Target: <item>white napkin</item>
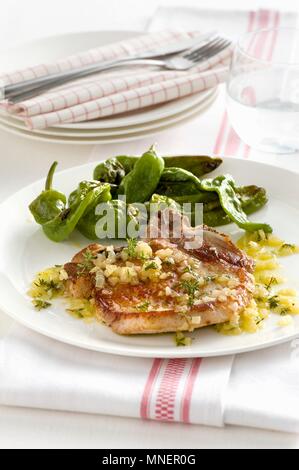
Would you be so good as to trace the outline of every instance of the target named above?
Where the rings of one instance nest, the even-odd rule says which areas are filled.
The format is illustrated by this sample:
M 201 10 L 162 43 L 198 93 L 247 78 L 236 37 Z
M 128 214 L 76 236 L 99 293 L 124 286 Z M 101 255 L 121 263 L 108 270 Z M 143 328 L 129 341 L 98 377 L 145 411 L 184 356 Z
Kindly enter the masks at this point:
M 235 358 L 228 388 L 226 392 L 224 420 L 226 424 L 255 427 L 288 432 L 299 432 L 299 337 L 290 343 L 256 352 L 238 355 Z
M 299 430 L 299 413 L 298 342 L 258 352 L 236 356 L 232 367 L 233 357 L 181 360 L 139 359 L 105 355 L 72 347 L 41 336 L 17 325 L 0 343 L 0 404 L 37 407 L 119 415 L 170 421 L 179 421 L 220 426 L 230 424 L 267 428 L 293 432 Z M 169 10 L 161 9 L 150 25 L 165 28 L 165 17 L 170 28 L 174 21 L 178 27 L 183 19 L 185 28 L 192 27 L 191 22 L 198 22 L 199 28 L 205 30 L 211 29 L 210 18 L 215 15 L 215 27 L 220 30 L 233 29 L 239 34 L 252 27 L 278 24 L 292 26 L 296 19 L 296 15 L 283 15 L 276 12 L 259 11 L 253 12 L 214 13 L 182 9 Z M 257 155 L 239 140 L 229 125 L 225 111 L 225 94 L 222 88 L 219 97 L 210 109 L 201 118 L 198 136 L 203 153 L 237 154 L 247 157 Z M 260 56 L 271 48 L 271 44 L 260 44 Z M 185 141 L 180 142 L 178 133 L 178 153 L 186 145 Z
M 154 419 L 165 421 L 176 421 L 206 424 L 218 426 L 223 426 L 223 400 L 231 369 L 232 357 L 201 359 L 152 359 L 120 357 L 76 348 L 42 336 L 17 325 L 8 336 L 0 340 L 0 403 L 8 405 L 32 407 Z
M 187 71 L 156 71 L 147 67 L 139 68 L 130 67 L 124 72 L 96 74 L 55 88 L 38 96 L 20 102 L 17 106 L 4 99 L 0 106 L 10 112 L 18 115 L 30 129 L 40 129 L 66 122 L 79 122 L 131 111 L 169 101 L 214 87 L 226 79 L 232 49 L 230 45 L 217 54 L 197 64 Z M 0 82 L 2 86 L 17 83 L 21 81 L 33 78 L 50 76 L 57 71 L 67 71 L 82 66 L 113 59 L 122 59 L 134 54 L 175 44 L 187 39 L 194 38 L 200 35 L 199 31 L 189 32 L 165 31 L 149 33 L 119 42 L 88 50 L 52 63 L 40 64 L 8 73 L 0 74 Z

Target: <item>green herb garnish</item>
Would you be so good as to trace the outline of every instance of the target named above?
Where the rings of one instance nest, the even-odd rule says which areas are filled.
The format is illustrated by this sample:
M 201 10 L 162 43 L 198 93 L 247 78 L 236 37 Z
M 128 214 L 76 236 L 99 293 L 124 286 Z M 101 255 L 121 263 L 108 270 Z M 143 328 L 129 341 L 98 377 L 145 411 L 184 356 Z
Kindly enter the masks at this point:
M 128 238 L 127 241 L 128 245 L 127 249 L 128 255 L 130 258 L 134 258 L 136 257 L 136 253 L 137 239 L 135 238 Z
M 89 272 L 94 266 L 93 260 L 97 258 L 97 257 L 91 250 L 87 249 L 83 254 L 83 258 L 84 258 L 82 262 L 77 264 L 77 273 L 79 276 Z
M 286 307 L 284 308 L 282 308 L 279 312 L 280 315 L 283 316 L 284 316 L 290 313 L 290 309 Z
M 280 246 L 279 250 L 279 254 L 283 255 L 283 254 L 287 255 L 288 254 L 294 253 L 296 250 L 296 245 L 294 244 L 284 243 Z
M 267 290 L 271 290 L 269 289 L 274 285 L 278 284 L 277 278 L 276 278 L 273 276 L 272 276 L 269 281 L 268 284 L 265 285 L 265 287 Z
M 180 287 L 187 293 L 189 298 L 188 301 L 188 305 L 191 306 L 194 304 L 194 300 L 195 294 L 199 287 L 199 282 L 195 279 L 193 280 L 189 280 L 183 281 L 180 283 Z
M 268 298 L 268 302 L 269 306 L 270 309 L 274 309 L 278 307 L 279 305 L 279 303 L 278 296 L 276 295 L 273 296 Z
M 53 291 L 59 291 L 61 286 L 59 285 L 61 284 L 52 280 L 49 281 L 41 278 L 38 278 L 37 281 L 33 282 L 36 287 L 43 288 L 46 292 Z
M 153 261 L 147 264 L 146 265 L 144 269 L 145 269 L 145 271 L 152 269 L 156 269 L 158 268 L 157 264 Z
M 51 304 L 51 303 L 42 299 L 33 299 L 32 302 L 35 308 L 39 311 L 43 309 L 47 308 L 52 305 Z
M 294 244 L 284 243 L 283 243 L 280 248 L 281 249 L 287 248 L 293 250 L 295 250 L 296 246 Z
M 83 314 L 81 312 L 85 309 L 81 308 L 77 308 L 79 309 L 67 309 L 67 311 L 71 313 L 73 315 L 79 318 L 84 318 Z
M 136 308 L 141 311 L 145 312 L 148 311 L 149 305 L 150 307 L 150 302 L 148 301 L 147 301 L 143 302 L 144 303 L 138 305 Z

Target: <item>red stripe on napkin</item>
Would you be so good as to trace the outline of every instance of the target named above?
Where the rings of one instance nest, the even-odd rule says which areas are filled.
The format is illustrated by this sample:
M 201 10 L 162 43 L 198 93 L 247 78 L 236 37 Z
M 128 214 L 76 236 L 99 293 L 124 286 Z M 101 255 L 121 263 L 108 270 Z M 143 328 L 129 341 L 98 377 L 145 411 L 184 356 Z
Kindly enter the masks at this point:
M 140 414 L 141 418 L 148 419 L 149 417 L 149 410 L 151 398 L 152 393 L 155 382 L 160 370 L 161 366 L 163 362 L 162 359 L 154 359 L 144 390 L 141 401 L 140 410 Z
M 178 389 L 179 384 L 184 372 L 184 370 L 187 364 L 187 359 L 171 359 L 167 361 L 167 362 L 163 377 L 162 378 L 158 392 L 155 407 L 155 419 L 162 421 L 174 421 L 175 417 L 174 415 L 175 411 L 176 400 L 176 396 Z
M 185 423 L 190 423 L 190 411 L 192 395 L 193 390 L 195 381 L 198 374 L 200 365 L 202 361 L 201 357 L 200 358 L 193 359 L 185 387 L 183 395 L 181 410 L 181 420 Z

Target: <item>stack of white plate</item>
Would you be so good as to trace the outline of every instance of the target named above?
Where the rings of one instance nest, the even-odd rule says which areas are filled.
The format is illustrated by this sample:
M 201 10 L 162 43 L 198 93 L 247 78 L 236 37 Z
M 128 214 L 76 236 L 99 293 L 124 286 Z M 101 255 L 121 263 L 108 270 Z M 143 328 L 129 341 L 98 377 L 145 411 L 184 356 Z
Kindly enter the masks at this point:
M 3 109 L 0 114 L 0 128 L 32 139 L 63 143 L 90 144 L 110 143 L 134 140 L 148 136 L 186 122 L 203 112 L 210 106 L 217 94 L 217 88 L 209 90 L 156 106 L 112 117 L 77 123 L 66 123 L 45 129 L 32 131 L 28 129 L 21 118 L 15 115 L 9 114 Z M 57 60 L 61 57 L 89 48 L 106 44 L 140 34 L 135 32 L 107 31 L 103 32 L 88 32 L 62 35 L 58 37 L 52 37 L 36 41 L 1 55 L 3 70 L 7 62 L 10 69 L 31 65 L 35 63 Z

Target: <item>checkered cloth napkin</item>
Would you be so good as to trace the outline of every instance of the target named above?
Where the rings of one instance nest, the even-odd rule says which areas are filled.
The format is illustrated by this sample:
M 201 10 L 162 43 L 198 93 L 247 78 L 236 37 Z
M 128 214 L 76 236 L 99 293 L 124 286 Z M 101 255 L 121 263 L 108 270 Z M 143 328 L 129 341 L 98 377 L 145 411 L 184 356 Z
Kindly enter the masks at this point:
M 151 359 L 114 356 L 73 347 L 42 336 L 16 324 L 7 336 L 0 341 L 0 404 L 115 415 L 171 422 L 175 421 L 216 426 L 231 425 L 259 427 L 290 432 L 299 432 L 299 377 L 298 373 L 299 355 L 299 340 L 265 350 L 233 356 L 210 358 L 168 359 Z M 271 26 L 294 26 L 296 15 L 263 10 L 248 12 L 207 12 L 184 9 L 161 9 L 151 23 L 151 28 L 163 29 L 166 23 L 175 29 L 179 27 L 189 30 L 197 23 L 200 29 L 211 30 L 216 28 L 226 33 L 233 30 L 237 35 L 249 29 Z M 201 148 L 204 152 L 256 157 L 255 153 L 240 141 L 230 126 L 225 111 L 225 93 L 222 88 L 218 98 L 210 109 L 201 118 L 201 127 L 205 132 L 197 132 Z M 275 53 L 275 35 L 266 42 L 255 46 L 261 58 Z
M 97 74 L 56 88 L 40 96 L 27 100 L 16 105 L 5 102 L 1 105 L 10 112 L 15 113 L 22 117 L 30 129 L 40 129 L 45 128 L 66 122 L 81 122 L 139 109 L 169 101 L 214 87 L 225 80 L 231 55 L 231 46 L 209 59 L 201 63 L 186 72 L 160 71 L 145 67 L 132 71 L 132 67 L 124 72 Z M 51 64 L 41 64 L 25 69 L 6 74 L 0 75 L 0 84 L 6 85 L 37 77 L 49 76 L 60 71 L 65 71 L 103 61 L 119 59 L 168 45 L 174 45 L 186 39 L 198 36 L 199 32 L 162 31 L 143 35 L 135 38 L 86 51 Z

